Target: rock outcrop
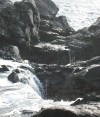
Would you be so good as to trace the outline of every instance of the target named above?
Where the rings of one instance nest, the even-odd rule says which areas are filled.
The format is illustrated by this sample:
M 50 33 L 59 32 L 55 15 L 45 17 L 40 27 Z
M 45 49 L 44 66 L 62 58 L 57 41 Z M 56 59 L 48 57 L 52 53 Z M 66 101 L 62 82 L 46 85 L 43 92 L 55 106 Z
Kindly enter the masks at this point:
M 8 65 L 2 64 L 0 64 L 0 71 L 1 77 L 7 77 L 7 79 L 0 79 L 9 83 L 10 83 L 10 87 L 6 85 L 6 89 L 11 88 L 15 95 L 17 93 L 25 96 L 18 106 L 15 102 L 13 104 L 15 109 L 20 106 L 26 105 L 34 107 L 33 102 L 33 97 L 36 101 L 35 105 L 40 103 L 42 99 L 41 95 L 45 93 L 45 99 L 52 99 L 55 101 L 62 100 L 74 100 L 79 97 L 83 97 L 88 94 L 91 95 L 91 94 L 100 95 L 100 48 L 99 50 L 100 45 L 99 41 L 100 35 L 100 18 L 92 25 L 90 27 L 79 30 L 75 32 L 73 28 L 69 26 L 69 25 L 65 16 L 56 17 L 58 10 L 57 6 L 50 0 L 23 0 L 20 2 L 15 2 L 14 4 L 8 0 L 0 0 L 0 57 L 1 62 L 4 62 L 3 60 L 4 58 Z M 63 106 L 62 108 L 53 106 L 53 107 L 47 109 L 45 108 L 38 113 L 28 110 L 23 110 L 21 109 L 20 113 L 24 116 L 25 115 L 36 117 L 44 117 L 49 116 L 55 117 L 55 116 L 59 117 L 63 116 L 63 117 L 67 116 L 74 117 L 100 117 L 100 107 L 99 98 L 84 98 L 83 100 L 79 100 L 74 103 L 73 106 Z M 9 109 L 4 108 L 0 110 L 0 114 L 13 111 L 12 104 Z M 16 62 L 22 62 L 26 59 L 28 59 L 32 67 L 27 64 L 24 66 Z M 44 86 L 45 92 L 42 91 L 43 87 L 34 74 L 35 73 Z M 1 95 L 5 92 L 6 94 L 6 90 L 2 90 L 5 87 L 1 86 L 3 87 L 0 91 L 2 92 Z M 23 90 L 28 92 L 23 95 Z M 37 101 L 36 96 L 40 99 Z M 5 75 L 1 73 L 8 73 Z M 13 65 L 9 65 L 9 62 Z M 30 89 L 29 93 L 27 89 Z M 3 97 L 1 101 L 5 98 Z M 23 104 L 23 99 L 25 104 Z M 44 105 L 41 103 L 42 106 L 40 108 Z M 10 60 L 7 62 L 6 60 Z M 24 96 L 20 98 L 19 100 Z M 8 110 L 11 109 L 11 111 Z
M 1 42 L 0 47 L 0 58 L 6 60 L 11 60 L 19 62 L 23 62 L 22 61 L 18 47 L 16 46 L 5 44 L 3 45 Z
M 48 18 L 46 19 L 53 18 L 55 15 L 56 17 L 56 15 L 59 10 L 55 4 L 50 0 L 49 1 L 47 0 L 35 0 L 37 7 L 38 7 L 41 18 Z
M 4 0 L 1 0 L 0 3 L 0 38 L 1 42 L 5 42 L 7 43 L 16 45 L 20 47 L 21 46 L 29 45 L 30 44 L 34 44 L 37 40 L 38 42 L 38 37 L 39 37 L 38 33 L 39 27 L 39 20 L 40 20 L 38 11 L 34 1 L 32 3 L 32 0 L 28 1 L 16 2 L 14 5 L 12 2 Z
M 45 90 L 46 90 L 45 94 L 47 98 L 58 100 L 64 99 L 65 100 L 74 100 L 79 97 L 83 97 L 87 94 L 92 93 L 90 92 L 95 92 L 96 94 L 100 94 L 100 77 L 99 79 L 100 72 L 99 74 L 100 65 L 98 64 L 98 60 L 97 58 L 93 64 L 93 62 L 92 61 L 96 58 L 91 58 L 93 59 L 85 61 L 78 63 L 73 63 L 73 65 L 61 66 L 63 65 L 45 65 L 47 64 L 42 65 L 38 65 L 35 67 L 35 71 L 38 77 L 44 85 Z M 92 64 L 89 65 L 89 64 L 90 60 Z M 97 63 L 96 61 L 97 60 Z
M 46 109 L 47 108 L 42 109 L 37 115 L 31 116 L 34 117 L 52 117 L 50 116 L 55 117 L 68 117 L 66 116 L 71 117 L 99 117 L 100 115 L 100 111 L 99 113 L 100 109 L 100 103 L 98 102 L 99 103 L 93 102 L 91 102 L 87 104 L 83 104 L 74 106 L 66 106 L 68 107 L 64 106 L 56 107 L 58 106 L 52 106 Z

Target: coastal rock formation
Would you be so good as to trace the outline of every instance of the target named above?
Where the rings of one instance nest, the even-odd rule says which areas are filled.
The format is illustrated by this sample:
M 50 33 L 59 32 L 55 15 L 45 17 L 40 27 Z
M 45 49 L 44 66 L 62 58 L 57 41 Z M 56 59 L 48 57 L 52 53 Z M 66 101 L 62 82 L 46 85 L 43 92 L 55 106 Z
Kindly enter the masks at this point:
M 94 94 L 99 96 L 100 94 L 100 48 L 99 50 L 100 45 L 99 41 L 100 33 L 100 18 L 92 25 L 90 27 L 79 30 L 75 32 L 73 28 L 69 26 L 69 25 L 65 16 L 56 17 L 58 10 L 57 6 L 50 0 L 23 0 L 20 2 L 15 2 L 14 4 L 8 0 L 0 0 L 0 77 L 0 82 L 1 84 L 0 89 L 0 103 L 2 110 L 0 107 L 0 114 L 4 117 L 9 116 L 9 112 L 13 116 L 26 117 L 24 116 L 43 117 L 49 116 L 56 117 L 54 116 L 60 117 L 64 116 L 77 117 L 100 117 L 100 107 L 99 98 L 84 98 L 83 101 L 77 101 L 71 106 L 62 105 L 59 102 L 55 103 L 55 101 L 64 100 L 70 101 L 74 100 L 79 97 L 83 98 L 84 96 Z M 48 101 L 44 99 L 52 99 L 52 107 L 48 108 L 47 109 Z M 58 105 L 60 104 L 60 108 Z
M 20 47 L 21 46 L 29 45 L 30 44 L 34 44 L 37 40 L 38 42 L 38 37 L 39 37 L 38 33 L 39 21 L 40 20 L 38 10 L 37 12 L 37 7 L 36 7 L 34 2 L 34 5 L 32 1 L 28 2 L 29 1 L 23 2 L 25 1 L 21 2 L 14 3 L 16 4 L 14 6 L 13 3 L 9 1 L 3 0 L 1 0 L 0 3 L 0 38 L 1 42 L 5 42 L 7 43 L 16 45 Z

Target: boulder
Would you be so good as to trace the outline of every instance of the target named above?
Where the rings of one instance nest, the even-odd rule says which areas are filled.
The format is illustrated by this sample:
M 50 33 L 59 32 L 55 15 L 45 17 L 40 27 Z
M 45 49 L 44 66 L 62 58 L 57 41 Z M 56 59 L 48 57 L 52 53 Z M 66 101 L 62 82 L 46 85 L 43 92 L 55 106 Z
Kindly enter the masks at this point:
M 8 80 L 12 82 L 12 83 L 16 83 L 19 82 L 19 78 L 16 72 L 15 71 L 11 71 L 13 72 L 8 76 Z
M 57 13 L 59 9 L 57 7 L 54 3 L 54 2 L 51 1 L 53 0 L 35 0 L 37 7 L 38 7 L 41 18 L 44 18 L 49 19 L 55 16 Z
M 0 72 L 2 72 L 9 71 L 8 67 L 5 65 L 1 65 L 0 68 Z
M 37 43 L 39 41 L 39 37 L 38 32 L 39 28 L 40 16 L 34 0 L 24 0 L 21 2 L 15 2 L 15 4 L 14 4 L 16 8 L 17 12 L 19 16 L 20 22 L 21 20 L 24 25 L 24 28 L 23 29 L 26 37 L 26 41 L 27 41 L 31 44 Z
M 73 106 L 67 106 L 67 107 L 63 105 L 58 107 L 56 106 L 52 106 L 54 107 L 50 106 L 50 107 L 46 109 L 47 108 L 42 109 L 38 114 L 31 116 L 34 117 L 99 117 L 100 115 L 100 111 L 99 113 L 100 107 L 100 103 L 96 103 L 92 102 L 93 103 L 84 104 Z
M 50 109 L 45 109 L 38 114 L 38 117 L 78 117 L 74 112 L 67 110 L 63 109 L 59 109 L 55 108 L 56 109 L 48 108 Z M 34 116 L 33 115 L 33 117 L 34 117 Z
M 58 17 L 57 17 L 53 19 L 52 28 L 53 31 L 59 33 L 61 35 L 67 36 L 75 32 L 73 28 L 69 26 L 69 25 L 65 16 L 60 16 Z

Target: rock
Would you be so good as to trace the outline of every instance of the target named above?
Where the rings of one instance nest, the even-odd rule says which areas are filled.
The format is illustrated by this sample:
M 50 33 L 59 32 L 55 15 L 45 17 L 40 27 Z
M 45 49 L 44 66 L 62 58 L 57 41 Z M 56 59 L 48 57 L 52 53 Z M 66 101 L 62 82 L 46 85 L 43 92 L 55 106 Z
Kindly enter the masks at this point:
M 0 47 L 0 58 L 7 60 L 13 60 L 19 62 L 21 62 L 22 61 L 19 51 L 18 47 L 11 45 L 3 45 L 1 46 Z
M 95 66 L 89 69 L 88 70 L 88 71 L 85 76 L 86 79 L 90 82 L 96 87 L 97 87 L 98 90 L 100 90 L 98 88 L 100 88 L 100 66 L 98 65 L 99 66 Z
M 99 113 L 100 107 L 100 103 L 96 104 L 98 103 L 88 103 L 90 104 L 85 104 L 73 106 L 66 106 L 68 107 L 64 106 L 59 106 L 61 107 L 53 106 L 52 108 L 52 106 L 46 109 L 45 107 L 43 110 L 42 110 L 37 114 L 31 117 L 38 117 L 36 116 L 41 117 L 99 117 L 100 115 L 100 111 Z
M 57 13 L 59 9 L 57 7 L 51 0 L 35 0 L 37 7 L 38 7 L 41 18 L 44 18 L 49 19 L 55 16 Z
M 2 65 L 0 69 L 0 73 L 1 72 L 9 71 L 8 67 L 6 65 Z
M 66 40 L 66 36 L 70 35 L 70 34 L 74 33 L 74 31 L 69 25 L 67 22 L 67 20 L 64 16 L 61 16 L 57 17 L 52 18 L 54 19 L 45 20 L 47 19 L 42 19 L 40 23 L 40 31 L 39 32 L 40 36 L 40 40 L 44 42 L 49 42 L 57 40 Z
M 47 43 L 40 43 L 31 48 L 31 52 L 29 57 L 28 55 L 29 58 L 28 58 L 31 62 L 34 61 L 35 63 L 50 64 L 59 64 L 57 65 L 62 64 L 63 65 L 69 63 L 70 59 L 69 61 L 69 51 L 67 48 L 66 50 L 64 46 L 54 45 Z
M 75 32 L 73 28 L 69 26 L 69 25 L 65 16 L 60 16 L 55 18 L 54 19 L 52 25 L 52 30 L 55 32 L 59 33 L 61 35 L 67 36 Z
M 19 78 L 16 72 L 15 71 L 11 71 L 13 72 L 8 76 L 8 80 L 12 82 L 12 83 L 16 83 L 19 82 Z
M 63 99 L 64 100 L 74 100 L 79 97 L 83 97 L 82 98 L 87 94 L 93 92 L 97 92 L 95 93 L 100 94 L 100 90 L 99 71 L 100 66 L 93 63 L 89 64 L 86 63 L 90 60 L 87 61 L 78 63 L 77 62 L 72 64 L 73 65 L 56 65 L 58 64 L 52 65 L 46 65 L 48 64 L 43 65 L 39 65 L 35 67 L 35 72 L 38 77 L 44 85 L 45 90 L 46 90 L 45 94 L 47 98 L 52 99 L 59 100 Z M 84 66 L 83 64 L 84 62 Z
M 14 5 L 12 2 L 8 1 L 4 1 L 0 2 L 0 39 L 3 44 L 3 42 L 5 43 L 16 45 L 19 47 L 22 47 L 22 45 L 25 49 L 25 46 L 29 46 L 29 44 L 36 44 L 34 43 L 38 42 L 39 34 L 38 36 L 39 25 L 40 19 L 38 11 L 34 1 L 31 1 L 31 0 L 27 2 L 21 1 L 23 2 L 16 2 Z M 34 13 L 34 17 L 33 15 Z
M 100 56 L 98 56 L 91 58 L 91 59 L 86 61 L 87 66 L 88 65 L 99 64 L 100 62 Z
M 27 41 L 31 44 L 37 43 L 39 38 L 38 32 L 39 28 L 40 16 L 34 0 L 30 0 L 28 1 L 27 0 L 20 2 L 16 2 L 14 5 L 16 6 L 17 10 L 18 13 L 21 21 L 23 22 L 24 26 L 24 31 L 26 32 L 24 32 L 26 36 Z
M 81 100 L 80 99 L 76 100 L 73 104 L 70 104 L 73 106 L 81 104 L 88 104 L 90 102 L 99 102 L 100 100 L 100 96 L 96 96 L 95 93 L 95 91 L 93 95 L 92 93 L 87 95 Z
M 38 114 L 38 117 L 68 117 L 66 116 L 71 117 L 79 117 L 73 112 L 68 110 L 62 109 L 55 109 L 49 108 L 51 109 L 45 109 Z M 33 115 L 33 117 L 34 117 L 34 116 Z
M 68 67 L 59 65 L 60 66 L 56 65 L 48 65 L 44 64 L 46 65 L 42 65 L 35 67 L 35 72 L 37 76 L 43 84 L 45 91 L 46 89 L 45 95 L 48 100 L 48 98 L 50 99 L 59 100 L 63 99 L 64 100 L 71 100 L 76 99 L 76 97 L 74 93 L 72 92 L 73 86 L 72 79 L 70 79 L 70 76 L 74 69 L 72 67 Z M 36 70 L 39 69 L 40 69 L 41 67 L 41 70 Z

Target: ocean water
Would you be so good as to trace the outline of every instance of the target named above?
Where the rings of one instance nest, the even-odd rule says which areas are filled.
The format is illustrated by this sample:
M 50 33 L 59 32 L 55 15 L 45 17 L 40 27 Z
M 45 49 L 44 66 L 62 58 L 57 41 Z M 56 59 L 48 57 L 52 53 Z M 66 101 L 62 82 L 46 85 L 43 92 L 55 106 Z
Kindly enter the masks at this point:
M 58 15 L 65 15 L 70 25 L 76 30 L 80 29 L 84 27 L 88 27 L 89 26 L 96 21 L 99 16 L 100 18 L 100 0 L 58 0 L 60 1 L 56 0 L 51 0 L 54 1 L 59 8 L 60 10 L 59 9 Z

